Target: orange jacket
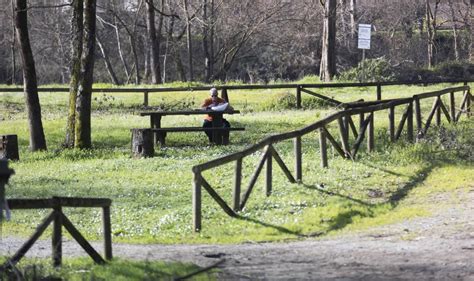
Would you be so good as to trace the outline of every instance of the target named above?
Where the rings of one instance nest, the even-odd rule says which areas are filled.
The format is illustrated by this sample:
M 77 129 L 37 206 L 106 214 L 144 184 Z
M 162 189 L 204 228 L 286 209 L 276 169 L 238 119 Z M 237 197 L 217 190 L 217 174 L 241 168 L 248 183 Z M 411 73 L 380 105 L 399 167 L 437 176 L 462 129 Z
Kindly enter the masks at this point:
M 209 107 L 216 106 L 222 103 L 223 103 L 227 102 L 223 99 L 219 97 L 217 97 L 215 102 L 214 103 L 211 97 L 208 98 L 206 98 L 201 106 L 204 110 L 205 109 Z M 208 115 L 206 115 L 205 120 L 212 121 L 212 116 Z

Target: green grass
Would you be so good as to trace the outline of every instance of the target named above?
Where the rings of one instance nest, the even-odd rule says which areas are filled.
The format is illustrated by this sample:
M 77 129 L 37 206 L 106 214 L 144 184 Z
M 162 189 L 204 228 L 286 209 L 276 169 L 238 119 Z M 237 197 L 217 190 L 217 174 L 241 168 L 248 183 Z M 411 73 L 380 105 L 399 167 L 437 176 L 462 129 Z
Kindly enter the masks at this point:
M 59 278 L 70 281 L 95 280 L 121 280 L 125 281 L 132 280 L 173 280 L 198 272 L 201 268 L 195 265 L 182 263 L 177 263 L 154 261 L 135 261 L 116 259 L 102 266 L 95 264 L 89 259 L 83 258 L 67 259 L 63 260 L 63 265 L 59 268 L 52 267 L 49 259 L 31 258 L 24 259 L 18 264 L 18 268 L 25 280 L 53 280 L 53 278 Z M 191 276 L 185 280 L 193 280 L 197 281 L 202 280 L 217 280 L 216 275 L 216 270 L 211 270 Z M 0 274 L 1 281 L 5 277 Z
M 61 148 L 65 131 L 67 94 L 53 93 L 40 93 L 45 131 L 49 148 L 47 152 L 32 153 L 28 151 L 28 132 L 22 94 L 0 93 L 0 134 L 18 134 L 21 160 L 11 164 L 16 173 L 7 189 L 8 198 L 34 198 L 56 196 L 108 197 L 112 199 L 112 224 L 114 241 L 141 243 L 239 243 L 247 241 L 277 241 L 330 234 L 347 229 L 356 229 L 428 214 L 424 206 L 402 206 L 408 194 L 419 189 L 430 174 L 440 169 L 452 177 L 462 174 L 466 182 L 472 169 L 473 122 L 465 119 L 455 127 L 447 125 L 441 132 L 434 127 L 426 141 L 413 145 L 402 140 L 394 145 L 389 143 L 387 131 L 387 112 L 376 113 L 376 152 L 368 155 L 363 148 L 356 162 L 345 160 L 329 149 L 329 169 L 320 169 L 317 133 L 303 137 L 303 184 L 290 184 L 274 162 L 273 194 L 267 198 L 264 193 L 264 174 L 260 177 L 241 218 L 237 219 L 226 216 L 216 203 L 203 191 L 203 230 L 199 233 L 192 232 L 192 166 L 242 149 L 272 134 L 301 128 L 318 120 L 335 110 L 321 105 L 312 98 L 304 95 L 303 105 L 308 105 L 306 110 L 288 109 L 288 90 L 229 91 L 231 104 L 243 114 L 227 117 L 233 126 L 245 126 L 247 131 L 232 133 L 230 146 L 208 146 L 205 134 L 187 133 L 169 134 L 166 148 L 156 150 L 154 159 L 132 159 L 130 155 L 130 128 L 149 126 L 149 120 L 136 114 L 141 109 L 142 94 L 94 94 L 92 124 L 93 150 L 65 150 Z M 75 209 L 65 208 L 64 212 L 88 239 L 101 239 L 101 210 Z M 3 232 L 7 235 L 29 236 L 49 210 L 15 211 L 11 221 L 4 225 Z M 150 105 L 163 108 L 180 107 L 198 107 L 207 92 L 195 92 L 150 94 Z M 228 164 L 204 173 L 205 177 L 221 196 L 231 204 L 234 164 Z M 375 99 L 375 88 L 348 88 L 317 91 L 342 101 L 371 100 Z M 450 85 L 426 86 L 392 86 L 383 88 L 383 98 L 409 97 L 414 94 L 442 88 Z M 163 126 L 201 124 L 202 116 L 163 117 Z M 274 146 L 292 171 L 294 163 L 292 141 L 285 141 Z M 243 187 L 246 187 L 261 154 L 257 153 L 243 160 Z M 421 105 L 426 113 L 432 103 L 426 102 Z M 337 128 L 331 125 L 330 130 L 337 136 Z M 448 181 L 447 186 L 459 186 Z

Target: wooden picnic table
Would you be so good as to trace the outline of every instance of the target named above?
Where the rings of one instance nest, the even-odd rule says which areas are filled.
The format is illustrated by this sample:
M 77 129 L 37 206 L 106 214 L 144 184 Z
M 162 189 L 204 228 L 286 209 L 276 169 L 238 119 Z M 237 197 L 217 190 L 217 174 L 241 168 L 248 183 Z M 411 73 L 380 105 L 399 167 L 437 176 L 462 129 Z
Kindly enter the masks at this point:
M 140 116 L 150 116 L 150 126 L 155 134 L 155 142 L 159 142 L 164 145 L 167 132 L 182 132 L 203 131 L 212 130 L 212 139 L 215 144 L 227 144 L 229 139 L 223 139 L 223 135 L 224 131 L 244 130 L 244 128 L 223 128 L 223 114 L 239 114 L 240 110 L 232 110 L 218 111 L 210 110 L 196 109 L 194 110 L 165 110 L 151 111 L 139 112 Z M 161 121 L 163 116 L 178 116 L 181 115 L 210 115 L 212 118 L 212 128 L 194 127 L 171 127 L 165 128 L 161 127 Z

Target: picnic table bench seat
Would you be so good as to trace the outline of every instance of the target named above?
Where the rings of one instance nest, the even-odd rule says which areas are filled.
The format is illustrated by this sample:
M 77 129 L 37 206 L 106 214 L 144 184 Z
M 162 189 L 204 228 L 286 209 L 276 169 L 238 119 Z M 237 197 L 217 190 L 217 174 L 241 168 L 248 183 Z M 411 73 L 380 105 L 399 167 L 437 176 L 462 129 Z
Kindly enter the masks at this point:
M 243 131 L 246 129 L 242 127 L 219 127 L 215 128 L 211 127 L 206 128 L 202 127 L 166 127 L 162 128 L 138 128 L 132 129 L 132 131 L 137 130 L 141 131 L 146 130 L 153 132 L 156 137 L 155 142 L 159 142 L 161 146 L 165 146 L 166 142 L 165 140 L 168 132 L 193 132 L 216 131 Z M 229 140 L 223 137 L 223 144 L 228 144 Z
M 200 127 L 165 127 L 163 128 L 154 128 L 150 129 L 156 134 L 156 142 L 159 142 L 161 146 L 165 146 L 165 140 L 168 132 L 193 132 L 216 131 L 244 131 L 245 129 L 246 128 L 234 127 L 206 127 L 208 128 Z M 223 139 L 223 144 L 228 144 L 229 141 L 227 137 L 227 139 Z

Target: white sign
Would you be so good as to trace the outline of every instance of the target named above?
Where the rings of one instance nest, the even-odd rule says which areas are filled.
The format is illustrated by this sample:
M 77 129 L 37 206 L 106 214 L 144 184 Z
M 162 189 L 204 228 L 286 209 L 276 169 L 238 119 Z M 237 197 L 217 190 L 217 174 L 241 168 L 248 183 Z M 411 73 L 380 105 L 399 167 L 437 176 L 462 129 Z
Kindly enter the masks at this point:
M 358 37 L 358 48 L 361 49 L 370 49 L 371 33 L 372 25 L 370 24 L 359 24 Z

